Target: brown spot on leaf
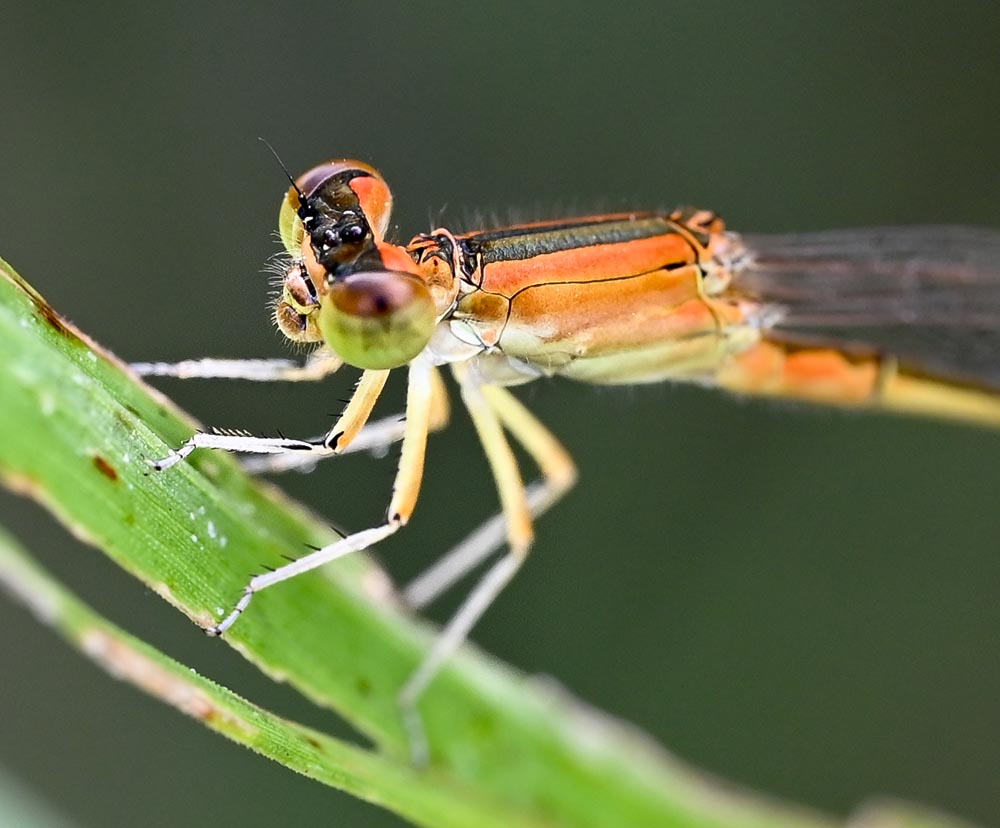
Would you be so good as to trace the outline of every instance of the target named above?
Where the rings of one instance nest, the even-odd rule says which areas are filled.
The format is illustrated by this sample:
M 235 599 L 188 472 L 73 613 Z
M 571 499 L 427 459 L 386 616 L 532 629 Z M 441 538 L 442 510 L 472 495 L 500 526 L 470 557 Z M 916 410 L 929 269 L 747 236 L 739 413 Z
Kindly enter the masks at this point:
M 119 476 L 117 471 L 110 463 L 110 462 L 100 455 L 94 455 L 93 460 L 95 466 L 99 472 L 113 482 L 117 482 Z
M 77 338 L 76 334 L 59 313 L 54 310 L 41 296 L 29 291 L 28 295 L 35 306 L 41 318 L 60 335 L 68 337 Z

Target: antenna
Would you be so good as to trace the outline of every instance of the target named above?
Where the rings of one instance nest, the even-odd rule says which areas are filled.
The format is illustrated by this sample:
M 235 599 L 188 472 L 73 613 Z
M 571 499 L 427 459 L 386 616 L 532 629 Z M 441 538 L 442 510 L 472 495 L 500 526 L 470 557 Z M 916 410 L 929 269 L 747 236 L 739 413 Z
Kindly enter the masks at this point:
M 262 136 L 258 136 L 258 140 L 266 146 L 276 160 L 299 197 L 301 202 L 305 204 L 305 197 L 299 188 L 295 180 L 291 175 L 278 154 L 270 143 Z

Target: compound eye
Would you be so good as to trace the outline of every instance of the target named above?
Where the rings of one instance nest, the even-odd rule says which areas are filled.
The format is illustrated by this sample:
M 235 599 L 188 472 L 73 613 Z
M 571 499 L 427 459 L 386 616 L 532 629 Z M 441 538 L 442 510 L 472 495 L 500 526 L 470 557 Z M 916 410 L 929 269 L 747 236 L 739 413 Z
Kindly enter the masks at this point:
M 436 323 L 435 307 L 428 288 L 422 280 L 409 274 L 391 271 L 360 271 L 335 280 L 328 287 L 322 298 L 317 324 L 327 344 L 348 364 L 364 369 L 388 369 L 406 365 L 427 346 Z
M 280 206 L 278 224 L 279 235 L 283 245 L 289 254 L 296 257 L 300 255 L 305 232 L 303 222 L 299 215 L 301 201 L 295 189 L 291 187 L 284 197 Z

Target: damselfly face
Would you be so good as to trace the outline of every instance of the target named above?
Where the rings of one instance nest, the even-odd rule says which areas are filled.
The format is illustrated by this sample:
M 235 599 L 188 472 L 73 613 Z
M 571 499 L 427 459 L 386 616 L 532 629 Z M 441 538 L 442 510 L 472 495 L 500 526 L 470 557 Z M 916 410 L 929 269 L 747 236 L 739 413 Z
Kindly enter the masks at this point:
M 279 231 L 286 249 L 295 258 L 303 258 L 311 276 L 316 280 L 325 273 L 345 272 L 356 266 L 362 257 L 373 252 L 384 238 L 392 208 L 392 197 L 385 182 L 376 170 L 363 162 L 336 160 L 315 167 L 300 176 L 284 197 L 279 215 Z
M 438 315 L 428 287 L 418 275 L 414 261 L 401 249 L 383 242 L 389 220 L 392 200 L 384 180 L 372 167 L 357 161 L 333 161 L 316 167 L 299 177 L 283 199 L 279 215 L 279 233 L 293 260 L 283 276 L 282 293 L 275 310 L 276 325 L 292 340 L 300 342 L 324 342 L 348 364 L 365 369 L 383 369 L 404 366 L 427 346 Z

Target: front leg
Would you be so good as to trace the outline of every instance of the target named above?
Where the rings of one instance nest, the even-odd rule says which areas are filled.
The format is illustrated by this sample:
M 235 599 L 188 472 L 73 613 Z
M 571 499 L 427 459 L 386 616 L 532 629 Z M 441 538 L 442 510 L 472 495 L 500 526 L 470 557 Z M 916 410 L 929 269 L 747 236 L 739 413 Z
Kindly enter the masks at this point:
M 403 439 L 407 415 L 401 413 L 367 423 L 353 439 L 345 441 L 343 437 L 337 443 L 336 454 L 371 452 L 380 457 L 384 455 L 393 444 Z M 325 455 L 293 449 L 288 453 L 252 457 L 243 461 L 243 469 L 252 474 L 271 474 L 291 471 L 310 472 Z M 429 429 L 430 433 L 441 430 L 449 423 L 450 409 L 447 391 L 439 370 L 433 369 L 431 373 L 431 392 L 432 396 Z M 305 442 L 320 443 L 325 438 L 319 437 Z
M 295 453 L 310 456 L 317 459 L 342 452 L 354 439 L 367 421 L 388 377 L 389 370 L 368 370 L 363 373 L 345 410 L 330 431 L 319 440 L 311 441 L 283 438 L 260 438 L 241 433 L 221 432 L 199 432 L 166 457 L 151 463 L 155 470 L 162 470 L 169 468 L 187 457 L 197 448 L 210 448 L 242 453 L 279 454 Z

